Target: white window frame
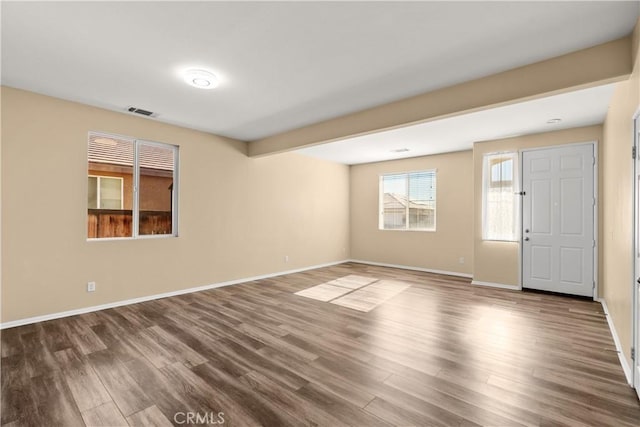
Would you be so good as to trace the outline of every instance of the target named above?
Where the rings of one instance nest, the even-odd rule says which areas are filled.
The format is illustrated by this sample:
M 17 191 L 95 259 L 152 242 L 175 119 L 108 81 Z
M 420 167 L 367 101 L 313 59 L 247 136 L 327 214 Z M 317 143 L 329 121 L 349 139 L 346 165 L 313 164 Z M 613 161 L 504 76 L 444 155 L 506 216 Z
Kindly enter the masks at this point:
M 96 178 L 96 198 L 97 196 L 96 205 L 96 209 L 104 209 L 100 205 L 101 199 L 100 179 L 104 178 L 111 179 L 116 179 L 120 180 L 120 208 L 122 211 L 124 204 L 124 178 L 105 175 L 88 175 L 88 177 L 92 177 Z
M 411 171 L 387 173 L 379 175 L 379 203 L 378 207 L 379 211 L 379 220 L 378 229 L 382 231 L 397 231 L 404 232 L 408 231 L 429 232 L 436 232 L 437 228 L 437 169 L 424 169 Z M 385 228 L 384 221 L 384 178 L 390 176 L 396 176 L 405 175 L 405 182 L 407 198 L 408 202 L 410 202 L 409 195 L 409 175 L 416 174 L 418 173 L 432 173 L 434 177 L 433 182 L 435 183 L 434 204 L 434 213 L 433 228 L 409 228 L 410 220 L 409 222 L 410 215 L 409 211 L 410 207 L 410 203 L 407 203 L 406 212 L 405 228 Z
M 521 201 L 518 195 L 520 190 L 520 180 L 519 169 L 520 163 L 518 151 L 511 151 L 507 152 L 501 152 L 487 153 L 483 155 L 482 166 L 482 241 L 518 242 L 520 233 L 520 208 Z M 488 209 L 488 190 L 493 187 L 490 185 L 491 181 L 492 167 L 491 163 L 492 159 L 498 159 L 501 158 L 512 160 L 512 174 L 510 194 L 513 199 L 513 233 L 512 237 L 496 236 L 489 235 L 489 228 L 487 225 L 490 213 Z
M 139 139 L 121 135 L 90 131 L 88 134 L 87 142 L 91 136 L 102 136 L 109 138 L 128 140 L 132 142 L 134 146 L 133 165 L 133 182 L 132 229 L 132 236 L 116 237 L 92 238 L 87 237 L 87 241 L 137 240 L 140 239 L 151 239 L 173 237 L 178 237 L 178 225 L 179 171 L 179 146 L 171 144 Z M 140 145 L 154 146 L 165 149 L 172 149 L 174 161 L 172 197 L 172 233 L 168 234 L 161 234 L 139 235 L 139 178 L 140 174 L 139 155 L 139 149 Z M 121 204 L 124 205 L 124 189 L 122 188 L 122 196 Z M 105 176 L 109 178 L 118 178 L 114 177 Z M 89 221 L 87 217 L 85 224 Z M 85 213 L 89 210 L 85 208 Z

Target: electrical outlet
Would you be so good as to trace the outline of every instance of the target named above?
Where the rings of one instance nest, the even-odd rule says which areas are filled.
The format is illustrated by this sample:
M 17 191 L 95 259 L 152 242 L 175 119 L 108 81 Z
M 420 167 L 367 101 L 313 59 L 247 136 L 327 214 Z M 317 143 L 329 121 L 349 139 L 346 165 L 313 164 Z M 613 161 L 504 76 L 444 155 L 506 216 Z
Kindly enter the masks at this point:
M 96 282 L 88 282 L 87 285 L 87 292 L 94 292 L 96 289 Z
M 464 257 L 460 257 L 459 260 L 459 264 L 463 264 L 465 263 L 465 259 Z
M 284 258 L 285 263 L 288 263 L 289 261 L 289 257 L 287 254 Z

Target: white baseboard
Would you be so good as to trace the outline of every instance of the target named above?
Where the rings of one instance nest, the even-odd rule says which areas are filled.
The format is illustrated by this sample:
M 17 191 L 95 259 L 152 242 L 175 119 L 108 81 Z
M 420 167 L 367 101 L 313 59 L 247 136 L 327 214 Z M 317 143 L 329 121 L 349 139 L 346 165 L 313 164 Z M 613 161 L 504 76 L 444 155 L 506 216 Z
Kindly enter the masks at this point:
M 601 303 L 612 335 L 621 365 L 625 375 L 627 381 L 629 385 L 633 387 L 632 372 L 631 368 L 628 363 L 624 353 L 622 349 L 618 335 L 613 322 L 610 315 L 606 302 L 603 298 L 595 300 Z
M 510 285 L 497 283 L 478 281 L 474 280 L 470 283 L 473 285 L 481 286 L 498 288 L 502 289 L 517 290 L 521 290 L 521 287 L 517 285 Z
M 207 285 L 146 296 L 99 305 L 27 318 L 1 323 L 0 324 L 0 330 L 29 324 L 51 320 L 92 312 L 133 304 L 174 296 L 207 290 L 227 286 L 264 279 L 325 267 L 341 264 L 350 261 L 348 260 L 338 261 L 301 268 L 245 278 L 238 279 Z
M 472 278 L 471 274 L 455 272 L 440 270 L 417 267 L 385 263 L 381 263 L 377 262 L 354 259 L 350 259 L 349 262 L 359 263 L 364 264 L 378 266 L 394 268 L 417 271 L 439 274 L 453 276 L 468 278 Z

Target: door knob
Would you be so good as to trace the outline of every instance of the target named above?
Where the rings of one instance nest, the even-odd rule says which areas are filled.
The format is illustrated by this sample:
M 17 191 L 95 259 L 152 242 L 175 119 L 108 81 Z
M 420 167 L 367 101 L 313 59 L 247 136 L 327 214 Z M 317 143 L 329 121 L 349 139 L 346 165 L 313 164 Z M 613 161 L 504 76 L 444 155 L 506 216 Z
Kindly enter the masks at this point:
M 523 240 L 528 241 L 531 239 L 529 237 L 524 237 L 526 238 Z

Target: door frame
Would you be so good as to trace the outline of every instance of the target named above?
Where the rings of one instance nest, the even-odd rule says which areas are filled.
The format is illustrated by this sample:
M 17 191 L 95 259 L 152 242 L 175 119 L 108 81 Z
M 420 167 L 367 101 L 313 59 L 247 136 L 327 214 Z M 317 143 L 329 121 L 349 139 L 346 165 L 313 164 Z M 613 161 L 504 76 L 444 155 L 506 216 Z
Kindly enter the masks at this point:
M 593 153 L 595 161 L 593 166 L 594 192 L 593 196 L 595 200 L 594 208 L 593 227 L 595 245 L 593 253 L 593 276 L 594 282 L 593 301 L 599 300 L 599 280 L 598 276 L 599 272 L 598 264 L 599 256 L 599 219 L 598 215 L 599 211 L 599 176 L 598 169 L 599 161 L 598 140 L 588 141 L 537 147 L 518 149 L 519 163 L 519 188 L 522 189 L 523 185 L 523 153 L 526 152 L 585 145 L 591 145 L 593 148 Z M 523 290 L 523 242 L 524 234 L 522 228 L 524 211 L 523 210 L 523 199 L 521 196 L 520 201 L 520 232 L 518 250 L 519 290 Z
M 640 398 L 640 376 L 636 367 L 638 358 L 638 349 L 640 345 L 640 307 L 638 301 L 640 286 L 636 285 L 636 280 L 640 275 L 640 270 L 637 266 L 637 254 L 640 249 L 640 237 L 637 225 L 640 220 L 640 201 L 638 197 L 638 191 L 636 179 L 640 150 L 640 137 L 638 136 L 640 131 L 640 105 L 633 116 L 631 125 L 633 134 L 632 141 L 632 150 L 635 149 L 636 156 L 632 160 L 633 164 L 632 171 L 632 199 L 633 219 L 632 230 L 633 234 L 632 245 L 632 274 L 631 278 L 632 292 L 632 348 L 636 349 L 635 360 L 631 359 L 631 384 Z

